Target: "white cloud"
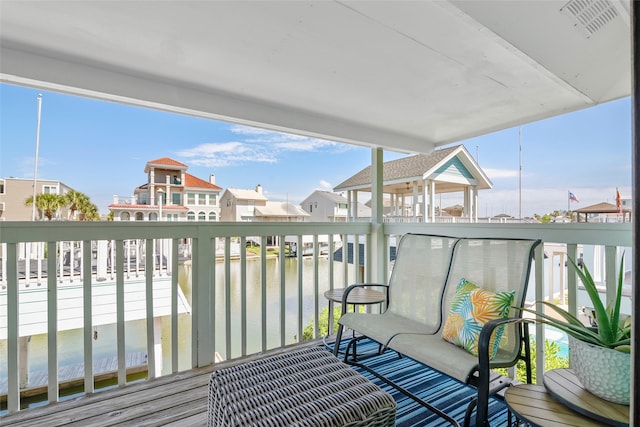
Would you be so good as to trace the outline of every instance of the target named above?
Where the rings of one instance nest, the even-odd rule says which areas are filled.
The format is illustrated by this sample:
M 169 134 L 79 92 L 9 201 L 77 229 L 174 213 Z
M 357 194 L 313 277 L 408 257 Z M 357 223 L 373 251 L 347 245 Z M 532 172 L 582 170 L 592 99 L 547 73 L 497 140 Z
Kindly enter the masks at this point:
M 239 125 L 230 126 L 230 131 L 239 137 L 239 141 L 232 141 L 216 143 L 204 143 L 197 146 L 176 152 L 177 156 L 187 159 L 190 165 L 208 167 L 223 167 L 236 166 L 248 163 L 277 163 L 279 154 L 285 151 L 308 152 L 313 152 L 321 150 L 331 150 L 335 152 L 341 152 L 350 148 L 349 146 L 332 141 Z
M 201 144 L 195 147 L 179 151 L 176 154 L 181 157 L 189 159 L 189 163 L 194 166 L 213 167 L 224 167 L 237 165 L 243 163 L 259 162 L 260 163 L 274 163 L 278 161 L 266 148 L 258 145 L 234 141 L 233 142 L 217 143 L 209 143 Z
M 514 178 L 518 177 L 518 170 L 506 169 L 481 168 L 491 180 L 496 179 Z
M 322 180 L 320 182 L 320 189 L 325 190 L 332 190 L 333 186 L 328 181 Z

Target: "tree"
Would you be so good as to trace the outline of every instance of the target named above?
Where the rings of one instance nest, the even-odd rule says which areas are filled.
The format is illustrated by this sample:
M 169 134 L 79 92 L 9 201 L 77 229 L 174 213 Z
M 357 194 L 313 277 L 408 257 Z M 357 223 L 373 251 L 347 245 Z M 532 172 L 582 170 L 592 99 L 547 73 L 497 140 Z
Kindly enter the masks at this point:
M 37 194 L 36 196 L 35 205 L 41 214 L 41 216 L 44 215 L 50 222 L 56 213 L 61 207 L 65 206 L 65 201 L 64 196 L 53 194 L 48 193 L 46 194 Z M 25 206 L 33 206 L 33 196 L 29 196 L 25 201 Z
M 81 206 L 87 206 L 90 202 L 89 197 L 82 193 L 75 190 L 71 190 L 64 195 L 64 201 L 67 206 L 69 206 L 70 213 L 69 214 L 69 219 L 74 220 L 76 211 L 81 210 Z
M 83 221 L 96 221 L 100 220 L 100 216 L 96 205 L 87 200 L 87 202 L 79 207 L 79 209 L 81 212 L 79 219 Z

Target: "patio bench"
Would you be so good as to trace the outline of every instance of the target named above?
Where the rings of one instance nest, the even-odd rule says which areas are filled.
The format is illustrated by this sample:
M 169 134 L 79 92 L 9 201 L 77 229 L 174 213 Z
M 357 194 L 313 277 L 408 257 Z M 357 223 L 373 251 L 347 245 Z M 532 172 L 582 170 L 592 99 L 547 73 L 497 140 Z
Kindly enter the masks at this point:
M 514 366 L 519 359 L 525 361 L 529 383 L 531 379 L 528 331 L 522 317 L 520 308 L 524 303 L 534 250 L 541 240 L 482 238 L 468 238 L 415 234 L 405 234 L 399 242 L 395 264 L 388 284 L 355 284 L 346 289 L 343 297 L 344 301 L 353 289 L 364 286 L 381 286 L 387 290 L 387 309 L 382 313 L 344 313 L 340 319 L 334 351 L 337 355 L 344 327 L 359 333 L 347 344 L 344 361 L 358 365 L 357 340 L 367 337 L 379 343 L 384 350 L 391 349 L 477 388 L 477 397 L 469 404 L 464 423 L 469 425 L 472 411 L 476 408 L 476 425 L 487 425 L 489 396 L 509 385 L 506 381 L 492 382 L 491 368 Z M 453 418 L 391 383 L 412 398 L 457 426 Z M 386 381 L 382 374 L 371 373 Z
M 218 369 L 211 374 L 209 385 L 208 416 L 208 426 L 318 426 L 329 427 L 350 426 L 354 427 L 367 426 L 395 426 L 396 402 L 392 397 L 322 347 L 309 347 L 303 349 L 261 358 L 234 366 Z

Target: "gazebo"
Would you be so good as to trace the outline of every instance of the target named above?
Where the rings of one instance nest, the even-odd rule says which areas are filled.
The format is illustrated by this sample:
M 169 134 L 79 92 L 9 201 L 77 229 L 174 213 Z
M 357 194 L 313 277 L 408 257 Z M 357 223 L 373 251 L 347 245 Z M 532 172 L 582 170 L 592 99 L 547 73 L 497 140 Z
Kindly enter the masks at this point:
M 492 183 L 463 145 L 436 150 L 432 153 L 411 156 L 383 163 L 382 193 L 389 198 L 389 210 L 386 216 L 387 220 L 422 222 L 436 222 L 436 194 L 460 192 L 463 197 L 463 204 L 455 216 L 468 218 L 470 222 L 477 222 L 478 190 L 491 189 Z M 353 206 L 357 205 L 359 192 L 372 192 L 371 166 L 369 165 L 334 188 L 336 192 L 347 192 L 350 220 L 355 218 Z
M 619 208 L 613 204 L 605 202 L 601 202 L 596 204 L 579 209 L 575 211 L 577 215 L 577 222 L 588 222 L 590 216 L 604 214 L 607 219 L 606 222 L 620 222 L 620 218 L 624 222 L 631 222 L 631 209 Z M 582 221 L 581 218 L 585 219 Z

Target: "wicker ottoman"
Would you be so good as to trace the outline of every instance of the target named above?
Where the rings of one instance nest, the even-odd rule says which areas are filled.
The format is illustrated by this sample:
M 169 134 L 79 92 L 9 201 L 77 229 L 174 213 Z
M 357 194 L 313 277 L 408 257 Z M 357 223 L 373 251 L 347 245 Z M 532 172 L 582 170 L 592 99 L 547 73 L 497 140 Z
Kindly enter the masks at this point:
M 262 358 L 242 364 L 213 371 L 209 383 L 208 426 L 374 426 L 395 426 L 396 403 L 391 396 L 343 363 L 325 349 L 316 347 L 309 348 Z

